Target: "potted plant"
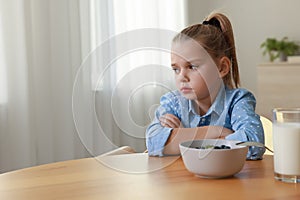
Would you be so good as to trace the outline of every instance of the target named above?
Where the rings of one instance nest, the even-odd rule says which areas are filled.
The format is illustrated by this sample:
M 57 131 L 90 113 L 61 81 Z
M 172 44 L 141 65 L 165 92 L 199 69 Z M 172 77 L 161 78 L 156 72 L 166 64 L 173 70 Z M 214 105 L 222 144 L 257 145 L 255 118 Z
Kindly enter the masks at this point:
M 269 56 L 270 61 L 272 62 L 277 58 L 279 57 L 281 61 L 285 61 L 287 60 L 287 56 L 295 55 L 296 53 L 299 49 L 299 45 L 292 41 L 289 41 L 287 37 L 285 37 L 280 40 L 278 40 L 275 38 L 268 38 L 262 43 L 260 47 L 264 49 L 263 54 L 263 55 L 268 54 Z

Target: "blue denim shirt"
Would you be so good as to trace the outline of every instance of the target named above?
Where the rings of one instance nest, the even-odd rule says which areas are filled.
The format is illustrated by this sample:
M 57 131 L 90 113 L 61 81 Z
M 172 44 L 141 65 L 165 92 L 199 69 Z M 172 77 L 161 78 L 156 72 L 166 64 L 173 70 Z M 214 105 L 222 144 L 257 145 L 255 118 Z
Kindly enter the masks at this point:
M 196 112 L 196 104 L 194 101 L 187 99 L 181 95 L 179 91 L 172 91 L 162 96 L 160 102 L 160 106 L 156 109 L 154 118 L 152 122 L 148 127 L 146 131 L 146 143 L 149 155 L 152 156 L 163 156 L 163 152 L 164 146 L 171 132 L 172 128 L 164 127 L 160 124 L 159 117 L 168 113 L 174 115 L 179 118 L 184 128 L 189 128 L 212 125 L 213 126 L 222 126 L 235 131 L 225 138 L 229 140 L 246 141 L 255 141 L 264 143 L 264 133 L 260 118 L 255 112 L 256 100 L 252 93 L 244 89 L 231 89 L 225 88 L 220 90 L 214 102 L 205 115 L 201 116 Z M 257 147 L 250 147 L 247 155 L 247 159 L 255 160 L 262 159 L 265 149 Z

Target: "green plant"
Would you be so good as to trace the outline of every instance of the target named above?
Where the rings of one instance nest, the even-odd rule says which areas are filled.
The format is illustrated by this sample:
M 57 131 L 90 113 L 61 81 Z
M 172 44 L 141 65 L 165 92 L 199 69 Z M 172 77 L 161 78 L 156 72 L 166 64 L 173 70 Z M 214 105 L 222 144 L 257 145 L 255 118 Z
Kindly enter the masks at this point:
M 292 41 L 289 41 L 287 37 L 285 37 L 280 40 L 278 40 L 275 38 L 268 38 L 262 43 L 260 47 L 264 49 L 263 54 L 263 55 L 268 54 L 269 56 L 270 61 L 272 62 L 281 55 L 287 56 L 294 55 L 299 49 L 299 45 Z

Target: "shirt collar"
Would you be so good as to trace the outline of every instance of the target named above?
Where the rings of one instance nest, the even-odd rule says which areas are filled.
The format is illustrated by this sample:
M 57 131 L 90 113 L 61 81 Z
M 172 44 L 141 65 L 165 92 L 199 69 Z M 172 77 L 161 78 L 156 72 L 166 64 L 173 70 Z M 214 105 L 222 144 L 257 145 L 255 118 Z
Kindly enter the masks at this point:
M 198 107 L 195 101 L 193 100 L 189 100 L 189 112 L 191 112 L 196 115 L 200 115 L 198 114 L 199 112 L 198 111 Z
M 225 93 L 226 88 L 223 86 L 220 87 L 220 88 L 217 96 L 211 107 L 209 109 L 207 113 L 209 114 L 213 112 L 213 111 L 220 116 L 222 113 L 224 109 Z
M 224 109 L 225 93 L 226 88 L 224 86 L 220 86 L 222 87 L 220 88 L 216 98 L 212 105 L 211 106 L 208 111 L 204 116 L 210 115 L 210 114 L 214 112 L 220 116 Z M 193 112 L 195 115 L 199 115 L 197 111 L 198 111 L 198 109 L 197 105 L 194 100 L 189 100 L 189 112 Z

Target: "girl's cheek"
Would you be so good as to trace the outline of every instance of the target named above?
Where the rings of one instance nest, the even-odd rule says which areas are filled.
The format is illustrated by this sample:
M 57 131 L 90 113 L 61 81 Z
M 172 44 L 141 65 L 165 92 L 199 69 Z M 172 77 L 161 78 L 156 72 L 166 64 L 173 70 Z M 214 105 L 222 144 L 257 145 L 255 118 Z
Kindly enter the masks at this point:
M 179 76 L 180 75 L 175 75 L 175 80 L 176 82 L 180 82 L 181 80 Z
M 180 82 L 180 81 L 176 76 L 175 78 L 175 82 L 176 86 L 179 86 Z

